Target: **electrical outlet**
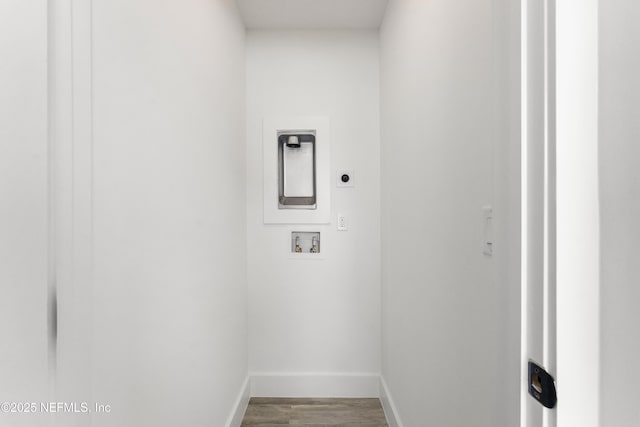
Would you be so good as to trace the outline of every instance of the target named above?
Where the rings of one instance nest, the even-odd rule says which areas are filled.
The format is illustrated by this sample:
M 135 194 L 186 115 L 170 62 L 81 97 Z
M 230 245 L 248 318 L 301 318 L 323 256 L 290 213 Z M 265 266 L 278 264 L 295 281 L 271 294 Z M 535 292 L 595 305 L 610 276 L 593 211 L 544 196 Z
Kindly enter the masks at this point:
M 340 188 L 350 187 L 354 187 L 354 176 L 353 171 L 345 170 L 338 170 L 336 176 L 336 186 Z
M 348 229 L 347 225 L 346 218 L 343 214 L 338 214 L 337 217 L 337 230 L 342 231 L 347 231 Z

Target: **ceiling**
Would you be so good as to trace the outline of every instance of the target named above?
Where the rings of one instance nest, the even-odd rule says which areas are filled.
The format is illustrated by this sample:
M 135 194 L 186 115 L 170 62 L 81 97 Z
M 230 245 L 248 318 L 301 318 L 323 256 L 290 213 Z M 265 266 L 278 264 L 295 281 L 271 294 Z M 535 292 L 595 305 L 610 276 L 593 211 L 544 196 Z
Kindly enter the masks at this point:
M 386 8 L 387 0 L 237 0 L 238 5 L 244 21 L 247 28 L 252 29 L 377 29 L 380 25 Z

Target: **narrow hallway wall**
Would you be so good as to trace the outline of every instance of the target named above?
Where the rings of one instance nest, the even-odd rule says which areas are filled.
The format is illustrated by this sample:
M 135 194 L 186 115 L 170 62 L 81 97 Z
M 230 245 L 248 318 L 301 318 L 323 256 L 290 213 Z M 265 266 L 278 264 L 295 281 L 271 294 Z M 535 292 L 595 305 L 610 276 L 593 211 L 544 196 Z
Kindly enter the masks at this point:
M 382 317 L 384 399 L 387 406 L 393 405 L 399 421 L 406 427 L 424 425 L 494 427 L 519 425 L 519 303 L 519 170 L 518 97 L 518 70 L 513 63 L 519 61 L 518 32 L 508 25 L 520 19 L 505 1 L 390 1 L 381 31 L 382 215 Z M 493 205 L 494 256 L 483 255 L 483 205 Z
M 93 427 L 225 426 L 247 376 L 247 293 L 245 253 L 244 46 L 245 31 L 233 0 L 171 2 L 119 1 L 93 2 L 93 192 L 94 208 L 93 227 L 94 251 L 92 313 L 92 399 L 112 404 L 111 414 L 94 414 Z
M 640 74 L 640 4 L 633 0 L 608 0 L 600 2 L 599 34 L 600 38 L 600 77 L 599 164 L 600 170 L 601 302 L 601 426 L 632 427 L 640 424 L 639 391 L 640 374 L 636 367 L 640 348 L 640 311 L 637 306 L 640 301 L 640 224 L 640 174 L 638 164 L 640 157 L 640 84 L 637 79 Z

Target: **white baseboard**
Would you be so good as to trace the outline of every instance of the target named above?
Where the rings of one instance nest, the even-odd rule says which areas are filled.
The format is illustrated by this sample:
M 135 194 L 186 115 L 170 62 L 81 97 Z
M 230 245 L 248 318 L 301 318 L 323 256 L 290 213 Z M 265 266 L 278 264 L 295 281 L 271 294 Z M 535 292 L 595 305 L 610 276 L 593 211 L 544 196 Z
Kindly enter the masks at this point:
M 300 397 L 369 398 L 379 398 L 380 388 L 380 374 L 366 373 L 359 374 L 327 373 L 251 373 L 251 397 Z
M 240 427 L 249 402 L 251 390 L 250 382 L 250 378 L 248 376 L 244 382 L 242 386 L 231 413 L 228 418 L 226 425 L 228 427 Z
M 398 414 L 398 412 L 385 381 L 381 375 L 380 380 L 380 398 L 387 421 L 390 427 L 403 427 L 403 425 Z

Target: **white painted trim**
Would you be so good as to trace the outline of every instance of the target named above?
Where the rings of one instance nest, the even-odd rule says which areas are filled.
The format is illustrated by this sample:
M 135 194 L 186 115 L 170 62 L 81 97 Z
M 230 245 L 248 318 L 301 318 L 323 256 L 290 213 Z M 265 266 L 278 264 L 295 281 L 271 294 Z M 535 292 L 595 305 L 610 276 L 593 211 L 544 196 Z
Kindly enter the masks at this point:
M 580 1 L 580 7 L 570 0 L 557 0 L 557 203 L 557 303 L 558 427 L 597 427 L 602 425 L 600 418 L 600 383 L 601 379 L 600 340 L 600 229 L 599 170 L 599 0 Z
M 389 390 L 383 377 L 381 375 L 380 380 L 380 398 L 382 405 L 389 427 L 403 427 L 399 414 Z
M 380 393 L 379 380 L 379 374 L 372 373 L 251 373 L 251 396 L 256 397 L 289 397 L 296 398 L 307 397 L 330 398 L 378 398 Z
M 52 258 L 52 290 L 57 296 L 57 341 L 55 349 L 54 393 L 57 398 L 80 395 L 91 401 L 91 333 L 92 319 L 91 304 L 93 269 L 93 149 L 92 0 L 49 0 L 48 5 L 48 69 L 50 176 Z M 73 426 L 89 425 L 91 417 L 74 420 Z
M 523 0 L 521 4 L 521 170 L 521 356 L 521 427 L 555 427 L 556 411 L 546 410 L 528 395 L 528 361 L 533 360 L 545 367 L 552 375 L 556 376 L 555 257 L 555 57 L 555 15 L 554 0 Z
M 520 230 L 521 234 L 520 239 L 521 249 L 520 253 L 521 289 L 521 305 L 520 309 L 521 317 L 520 342 L 521 346 L 520 369 L 520 427 L 527 427 L 528 419 L 528 382 L 526 369 L 528 354 L 528 334 L 529 330 L 528 313 L 528 226 L 528 172 L 529 168 L 528 161 L 528 91 L 528 33 L 529 29 L 528 14 L 528 0 L 520 0 L 520 28 L 521 45 L 520 50 L 520 70 L 521 79 L 520 83 L 521 97 L 521 143 L 521 173 Z
M 251 382 L 249 377 L 247 376 L 240 390 L 226 424 L 226 427 L 240 427 L 250 400 Z

